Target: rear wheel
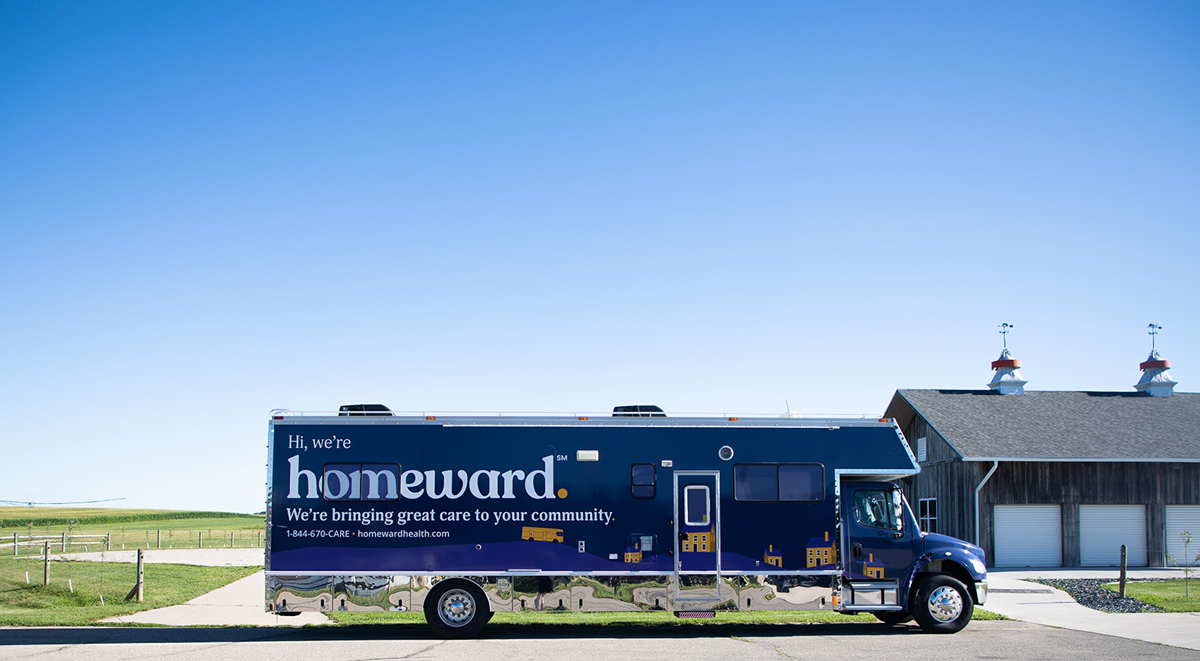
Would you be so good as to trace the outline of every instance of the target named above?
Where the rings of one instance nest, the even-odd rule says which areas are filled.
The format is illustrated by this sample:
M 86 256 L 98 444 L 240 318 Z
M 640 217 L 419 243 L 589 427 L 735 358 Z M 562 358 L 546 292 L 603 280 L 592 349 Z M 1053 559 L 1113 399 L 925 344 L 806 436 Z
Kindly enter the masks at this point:
M 449 579 L 436 584 L 425 599 L 424 611 L 427 622 L 436 635 L 445 638 L 469 638 L 476 637 L 487 623 L 491 616 L 486 597 L 481 589 L 473 582 L 461 579 Z
M 906 623 L 912 621 L 913 617 L 909 613 L 901 611 L 879 611 L 872 614 L 883 623 L 894 625 Z
M 935 574 L 929 576 L 920 582 L 912 597 L 909 609 L 916 621 L 924 631 L 931 633 L 954 633 L 965 627 L 969 622 L 973 613 L 973 604 L 969 591 L 960 581 L 943 574 Z

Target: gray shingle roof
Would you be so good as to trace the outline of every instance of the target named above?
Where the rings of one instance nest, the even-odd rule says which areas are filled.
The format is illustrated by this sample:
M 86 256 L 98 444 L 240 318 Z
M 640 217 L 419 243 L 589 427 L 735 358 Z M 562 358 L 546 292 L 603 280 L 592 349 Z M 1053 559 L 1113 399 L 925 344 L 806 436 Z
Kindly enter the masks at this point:
M 1021 395 L 1001 395 L 989 390 L 897 390 L 884 416 L 896 419 L 904 430 L 918 411 L 965 460 L 1001 459 L 1020 460 L 1065 460 L 1200 461 L 1200 393 L 1177 393 L 1169 397 L 1151 397 L 1142 393 L 1029 391 Z

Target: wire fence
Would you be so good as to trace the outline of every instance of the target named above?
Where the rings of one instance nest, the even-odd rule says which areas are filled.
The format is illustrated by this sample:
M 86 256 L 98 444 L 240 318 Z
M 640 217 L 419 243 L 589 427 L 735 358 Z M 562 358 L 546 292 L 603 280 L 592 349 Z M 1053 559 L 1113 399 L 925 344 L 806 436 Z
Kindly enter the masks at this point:
M 63 532 L 59 534 L 26 534 L 14 533 L 0 537 L 0 553 L 7 552 L 14 556 L 43 554 L 47 542 L 52 553 L 70 553 L 135 549 L 209 549 L 232 548 L 261 548 L 263 543 L 263 530 L 180 530 L 176 529 L 134 530 L 121 529 L 98 534 L 76 534 Z

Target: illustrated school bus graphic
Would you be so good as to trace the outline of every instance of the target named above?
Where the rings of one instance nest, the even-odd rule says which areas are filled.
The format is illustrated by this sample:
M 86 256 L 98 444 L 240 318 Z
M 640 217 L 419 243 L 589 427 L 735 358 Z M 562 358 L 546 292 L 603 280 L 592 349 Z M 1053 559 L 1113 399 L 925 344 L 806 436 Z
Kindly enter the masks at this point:
M 521 538 L 530 541 L 540 541 L 556 543 L 563 543 L 563 530 L 561 529 L 538 527 L 522 527 Z
M 830 565 L 834 563 L 834 544 L 830 540 L 830 535 L 829 531 L 825 531 L 823 540 L 816 537 L 809 539 L 807 550 L 807 567 L 810 568 L 826 565 Z
M 711 527 L 709 530 L 701 532 L 692 532 L 686 533 L 686 539 L 683 540 L 681 550 L 684 552 L 715 552 L 715 535 L 714 531 Z
M 780 552 L 773 549 L 773 544 L 770 544 L 766 550 L 764 550 L 764 562 L 769 565 L 782 568 L 782 556 Z
M 863 564 L 864 573 L 867 577 L 875 579 L 884 579 L 884 567 L 882 562 L 873 561 L 873 554 L 869 554 L 868 561 L 864 561 Z

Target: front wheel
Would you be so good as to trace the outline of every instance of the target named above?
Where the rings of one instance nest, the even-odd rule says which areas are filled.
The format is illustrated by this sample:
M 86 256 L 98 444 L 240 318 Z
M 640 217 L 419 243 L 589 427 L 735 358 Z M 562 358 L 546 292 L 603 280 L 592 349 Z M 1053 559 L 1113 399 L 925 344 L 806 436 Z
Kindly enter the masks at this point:
M 436 635 L 445 638 L 472 638 L 477 636 L 490 619 L 490 611 L 486 597 L 481 589 L 471 581 L 459 579 L 450 579 L 438 583 L 431 589 L 424 602 L 424 610 L 426 621 Z
M 973 604 L 969 591 L 963 583 L 949 576 L 941 574 L 935 574 L 929 576 L 920 582 L 912 597 L 909 610 L 920 627 L 927 633 L 954 633 L 964 628 L 969 622 L 973 613 Z

